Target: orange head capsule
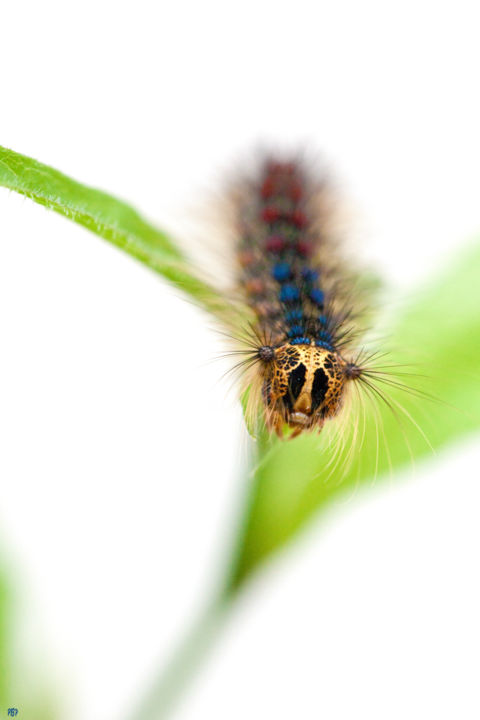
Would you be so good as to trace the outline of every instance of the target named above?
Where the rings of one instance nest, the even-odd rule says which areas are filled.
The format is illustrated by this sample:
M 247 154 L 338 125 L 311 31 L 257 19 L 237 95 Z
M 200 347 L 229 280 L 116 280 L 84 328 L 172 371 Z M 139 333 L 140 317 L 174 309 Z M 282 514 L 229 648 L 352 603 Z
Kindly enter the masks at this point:
M 287 424 L 299 434 L 303 430 L 321 430 L 324 420 L 335 415 L 341 407 L 345 383 L 350 377 L 349 366 L 336 351 L 316 346 L 313 342 L 309 344 L 295 344 L 287 343 L 277 347 L 265 346 L 259 349 L 258 356 L 263 365 L 263 382 L 262 393 L 266 411 L 266 421 L 269 429 L 275 429 L 281 435 L 283 424 Z

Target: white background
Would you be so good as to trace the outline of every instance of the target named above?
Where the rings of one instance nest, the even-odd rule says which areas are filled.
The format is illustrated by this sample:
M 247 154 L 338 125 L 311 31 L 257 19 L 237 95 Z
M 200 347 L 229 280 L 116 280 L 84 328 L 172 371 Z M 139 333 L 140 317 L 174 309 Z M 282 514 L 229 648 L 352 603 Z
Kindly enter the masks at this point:
M 211 361 L 221 346 L 207 318 L 137 263 L 89 233 L 15 195 L 0 192 L 0 440 L 0 532 L 3 560 L 15 573 L 18 597 L 16 634 L 34 674 L 48 679 L 64 719 L 116 719 L 125 714 L 209 593 L 225 558 L 244 489 L 242 476 L 247 446 L 235 397 L 219 379 L 226 366 Z M 155 223 L 180 234 L 222 177 L 259 143 L 324 151 L 363 217 L 362 251 L 396 289 L 412 287 L 474 237 L 480 226 L 479 169 L 478 24 L 475 2 L 175 2 L 45 2 L 2 8 L 0 142 L 130 201 Z M 247 589 L 204 671 L 178 711 L 180 720 L 265 718 L 350 719 L 479 717 L 480 593 L 478 567 L 480 494 L 475 439 L 417 468 L 415 474 L 338 506 Z

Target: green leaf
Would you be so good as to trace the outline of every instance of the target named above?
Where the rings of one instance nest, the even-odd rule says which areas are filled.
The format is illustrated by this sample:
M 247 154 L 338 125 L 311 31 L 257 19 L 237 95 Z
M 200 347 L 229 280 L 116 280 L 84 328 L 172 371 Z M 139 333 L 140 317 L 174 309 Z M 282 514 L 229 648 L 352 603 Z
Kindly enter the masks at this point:
M 377 384 L 392 405 L 394 412 L 382 401 L 365 398 L 356 414 L 339 419 L 346 434 L 343 441 L 334 436 L 334 426 L 323 430 L 320 435 L 303 435 L 292 441 L 281 441 L 264 437 L 258 443 L 256 467 L 253 472 L 251 486 L 240 537 L 232 563 L 227 592 L 232 592 L 265 560 L 294 537 L 318 511 L 326 507 L 338 493 L 354 493 L 357 489 L 408 466 L 480 428 L 480 250 L 476 248 L 458 261 L 446 272 L 416 295 L 416 301 L 407 305 L 391 329 L 390 347 L 395 348 L 384 364 L 415 364 L 416 368 L 406 368 L 427 377 L 402 376 L 397 380 L 436 397 L 436 401 L 387 385 Z M 358 432 L 355 431 L 355 417 L 358 417 Z
M 54 696 L 49 685 L 44 682 L 43 673 L 36 671 L 32 677 L 32 661 L 27 657 L 22 656 L 19 652 L 19 639 L 21 624 L 19 609 L 22 605 L 18 601 L 14 572 L 0 556 L 0 705 L 6 715 L 8 707 L 17 707 L 19 716 L 34 717 L 40 720 L 54 720 L 57 716 L 53 700 Z
M 55 169 L 0 146 L 0 185 L 30 198 L 40 204 L 59 213 L 94 232 L 139 260 L 168 280 L 206 309 L 222 318 L 232 311 L 230 306 L 222 298 L 217 291 L 199 278 L 181 251 L 167 235 L 149 224 L 130 206 L 118 199 L 98 190 L 82 185 Z
M 0 566 L 0 700 L 4 708 L 10 699 L 9 694 L 12 673 L 11 666 L 11 636 L 10 629 L 12 610 L 12 604 L 10 588 L 4 569 Z

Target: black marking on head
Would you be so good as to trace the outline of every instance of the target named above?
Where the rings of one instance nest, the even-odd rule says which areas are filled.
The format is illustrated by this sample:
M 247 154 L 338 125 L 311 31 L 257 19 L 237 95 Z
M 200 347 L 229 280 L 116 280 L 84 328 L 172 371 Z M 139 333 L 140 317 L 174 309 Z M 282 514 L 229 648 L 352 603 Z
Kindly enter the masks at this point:
M 329 354 L 325 359 L 324 363 L 324 367 L 328 370 L 332 371 L 334 370 L 335 362 L 335 358 L 333 355 Z
M 306 370 L 305 365 L 301 363 L 289 374 L 288 387 L 287 393 L 282 397 L 287 408 L 291 411 L 293 410 L 293 406 L 299 395 L 305 382 Z
M 287 369 L 291 367 L 292 368 L 296 366 L 298 362 L 300 357 L 298 351 L 294 347 L 290 346 L 280 353 L 280 354 L 276 359 L 276 363 L 278 367 Z
M 323 402 L 329 387 L 329 378 L 322 368 L 320 368 L 315 371 L 312 387 L 312 411 L 315 411 Z

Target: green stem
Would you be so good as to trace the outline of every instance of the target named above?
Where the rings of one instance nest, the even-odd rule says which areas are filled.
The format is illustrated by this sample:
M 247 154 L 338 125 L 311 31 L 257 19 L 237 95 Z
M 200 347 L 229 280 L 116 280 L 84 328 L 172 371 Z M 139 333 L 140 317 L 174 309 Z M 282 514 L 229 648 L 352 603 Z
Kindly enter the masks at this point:
M 226 594 L 220 594 L 200 615 L 195 621 L 187 634 L 174 652 L 167 665 L 153 682 L 143 701 L 134 710 L 129 716 L 129 720 L 163 720 L 171 716 L 189 683 L 194 679 L 197 670 L 205 656 L 212 647 L 225 621 L 234 598 Z
M 248 464 L 249 470 L 246 475 L 247 487 L 238 524 L 233 533 L 232 549 L 228 555 L 225 579 L 214 594 L 213 599 L 197 617 L 174 651 L 167 664 L 153 681 L 143 698 L 134 708 L 133 712 L 128 716 L 128 720 L 163 720 L 170 717 L 191 681 L 195 678 L 196 673 L 219 635 L 235 602 L 243 578 L 238 577 L 238 568 L 252 503 L 256 493 L 255 474 L 269 447 L 263 435 L 257 445 L 250 444 L 250 459 Z

